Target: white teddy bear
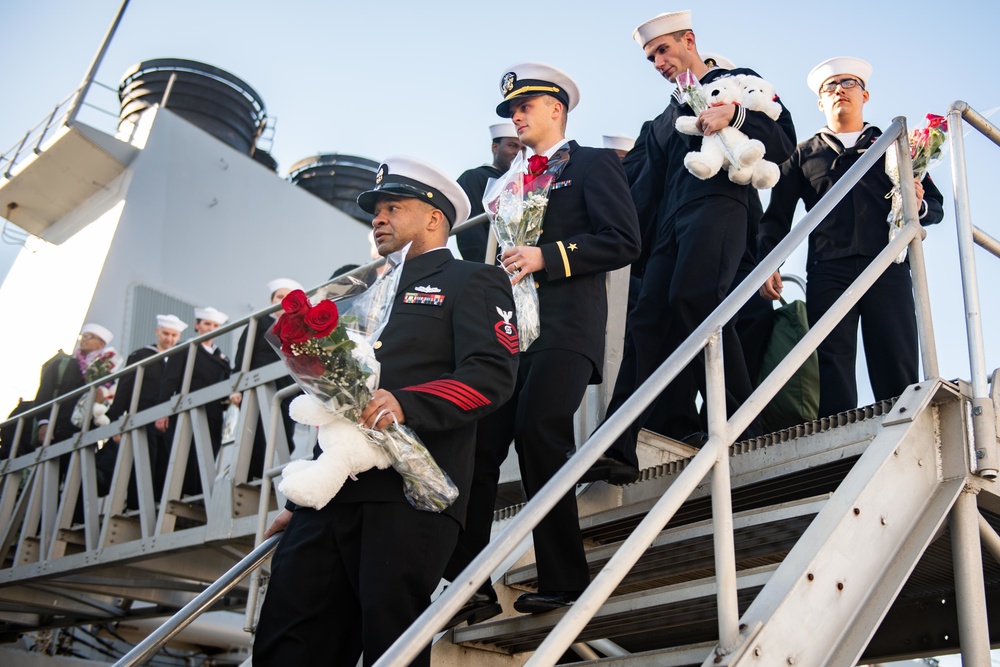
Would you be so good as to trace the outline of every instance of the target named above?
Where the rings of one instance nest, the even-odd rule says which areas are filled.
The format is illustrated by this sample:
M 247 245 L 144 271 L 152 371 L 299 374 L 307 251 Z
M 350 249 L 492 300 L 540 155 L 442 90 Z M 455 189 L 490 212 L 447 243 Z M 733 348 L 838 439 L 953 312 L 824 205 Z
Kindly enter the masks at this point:
M 373 468 L 384 469 L 390 466 L 390 460 L 382 448 L 372 442 L 364 433 L 358 424 L 331 410 L 325 403 L 310 395 L 302 395 L 293 400 L 289 409 L 290 416 L 297 422 L 319 428 L 318 441 L 323 453 L 314 460 L 299 459 L 291 462 L 283 469 L 279 490 L 290 500 L 296 504 L 321 509 L 339 492 L 347 478 Z
M 723 166 L 727 166 L 730 180 L 741 185 L 749 184 L 758 189 L 772 188 L 778 182 L 779 170 L 777 164 L 764 159 L 765 147 L 760 141 L 747 137 L 743 132 L 731 126 L 727 127 L 705 138 L 700 151 L 691 151 L 685 156 L 684 165 L 696 177 L 703 180 L 713 177 Z M 709 106 L 727 103 L 736 103 L 748 110 L 763 112 L 776 121 L 783 107 L 776 101 L 773 86 L 759 77 L 741 74 L 717 79 L 703 86 L 702 91 Z M 680 133 L 697 136 L 704 136 L 696 126 L 697 116 L 679 116 L 674 125 Z M 730 153 L 735 162 L 729 158 Z

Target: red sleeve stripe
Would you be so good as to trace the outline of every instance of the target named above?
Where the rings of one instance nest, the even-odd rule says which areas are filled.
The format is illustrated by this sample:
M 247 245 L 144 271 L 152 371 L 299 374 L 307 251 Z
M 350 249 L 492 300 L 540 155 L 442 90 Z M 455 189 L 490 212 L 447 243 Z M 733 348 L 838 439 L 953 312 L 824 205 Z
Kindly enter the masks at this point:
M 404 390 L 427 393 L 445 399 L 466 411 L 485 406 L 490 404 L 490 400 L 466 384 L 453 380 L 440 380 L 404 388 Z

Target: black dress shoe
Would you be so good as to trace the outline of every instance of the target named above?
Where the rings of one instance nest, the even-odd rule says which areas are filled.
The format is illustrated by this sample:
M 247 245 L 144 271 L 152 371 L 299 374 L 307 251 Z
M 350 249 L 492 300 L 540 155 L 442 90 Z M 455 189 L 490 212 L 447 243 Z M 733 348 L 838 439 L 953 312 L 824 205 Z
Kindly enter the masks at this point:
M 450 620 L 444 629 L 450 629 L 464 622 L 472 625 L 492 618 L 502 613 L 502 608 L 497 599 L 495 592 L 490 588 L 487 594 L 482 588 L 474 594 Z
M 580 483 L 584 483 L 596 481 L 606 481 L 611 484 L 621 485 L 635 482 L 639 475 L 638 468 L 628 463 L 620 461 L 608 455 L 602 455 L 581 478 Z
M 579 593 L 555 592 L 549 593 L 539 592 L 537 593 L 525 593 L 519 596 L 513 605 L 515 610 L 522 613 L 539 613 L 567 607 L 573 604 Z

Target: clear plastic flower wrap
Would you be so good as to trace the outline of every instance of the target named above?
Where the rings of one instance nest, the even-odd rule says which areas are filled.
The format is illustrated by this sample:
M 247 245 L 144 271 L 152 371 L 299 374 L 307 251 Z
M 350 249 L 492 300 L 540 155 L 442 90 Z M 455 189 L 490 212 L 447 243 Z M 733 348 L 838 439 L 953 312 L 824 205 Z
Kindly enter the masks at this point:
M 403 478 L 405 498 L 417 509 L 439 512 L 451 505 L 458 496 L 457 488 L 413 431 L 403 424 L 395 423 L 380 431 L 366 428 L 358 423 L 360 415 L 379 383 L 380 365 L 376 358 L 373 344 L 387 323 L 408 248 L 391 254 L 381 266 L 352 272 L 336 278 L 315 292 L 311 301 L 300 289 L 290 293 L 282 302 L 283 313 L 267 335 L 268 342 L 277 350 L 295 381 L 308 393 L 324 403 L 327 410 L 338 415 L 361 432 L 367 440 L 381 448 L 388 456 L 392 466 Z M 295 480 L 303 471 L 303 465 L 296 465 L 281 483 L 291 491 L 285 495 L 295 502 Z M 334 454 L 326 451 L 320 457 Z
M 507 173 L 498 179 L 490 179 L 484 192 L 483 203 L 501 250 L 507 250 L 517 246 L 536 246 L 540 237 L 550 189 L 556 177 L 568 159 L 568 153 L 559 151 L 550 160 L 535 156 L 527 160 L 519 152 L 515 157 Z M 521 352 L 526 350 L 540 335 L 539 305 L 537 292 L 533 280 L 525 278 L 512 287 L 518 323 L 518 331 Z
M 928 169 L 939 162 L 943 153 L 943 147 L 947 140 L 948 124 L 944 117 L 933 114 L 926 114 L 926 127 L 912 130 L 908 138 L 913 175 L 915 179 L 922 180 Z M 899 174 L 898 159 L 895 149 L 889 149 L 885 156 L 885 169 L 895 187 L 885 196 L 891 199 L 891 208 L 887 220 L 889 227 L 889 242 L 896 238 L 905 223 L 903 217 L 901 191 L 899 185 Z M 907 252 L 905 248 L 894 261 L 901 264 L 906 258 Z

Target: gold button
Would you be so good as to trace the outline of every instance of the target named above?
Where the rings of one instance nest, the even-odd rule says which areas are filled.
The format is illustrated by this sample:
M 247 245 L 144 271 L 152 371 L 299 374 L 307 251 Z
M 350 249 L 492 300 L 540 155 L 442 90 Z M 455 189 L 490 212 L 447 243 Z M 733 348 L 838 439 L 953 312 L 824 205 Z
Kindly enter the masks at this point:
M 380 341 L 376 341 L 373 345 L 373 348 L 377 350 L 381 348 L 382 346 L 382 341 L 378 340 Z
M 535 288 L 538 289 L 540 286 L 538 282 L 536 280 L 534 283 Z

